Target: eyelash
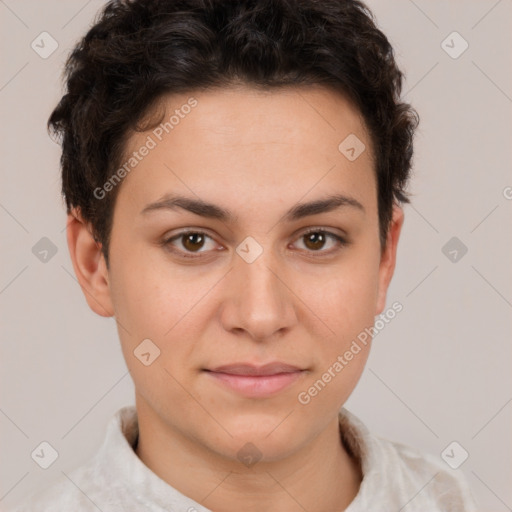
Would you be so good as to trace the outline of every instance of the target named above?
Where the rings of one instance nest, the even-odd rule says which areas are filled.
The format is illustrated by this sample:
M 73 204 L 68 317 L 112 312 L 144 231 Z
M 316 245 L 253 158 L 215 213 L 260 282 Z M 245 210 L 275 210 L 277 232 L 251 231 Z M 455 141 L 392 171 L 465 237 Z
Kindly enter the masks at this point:
M 338 247 L 333 250 L 327 251 L 318 250 L 318 251 L 307 250 L 306 252 L 315 254 L 316 253 L 320 255 L 319 257 L 324 257 L 332 255 L 332 253 L 339 250 L 345 246 L 349 245 L 349 242 L 342 237 L 332 232 L 319 228 L 311 228 L 300 235 L 298 239 L 305 237 L 310 233 L 322 234 L 332 239 L 338 243 Z M 204 231 L 196 230 L 187 230 L 189 231 L 184 231 L 162 241 L 160 244 L 174 253 L 180 253 L 178 256 L 189 259 L 194 259 L 201 258 L 204 251 L 192 255 L 184 251 L 170 248 L 172 242 L 186 236 L 184 235 L 196 234 L 205 236 L 213 240 L 213 238 Z

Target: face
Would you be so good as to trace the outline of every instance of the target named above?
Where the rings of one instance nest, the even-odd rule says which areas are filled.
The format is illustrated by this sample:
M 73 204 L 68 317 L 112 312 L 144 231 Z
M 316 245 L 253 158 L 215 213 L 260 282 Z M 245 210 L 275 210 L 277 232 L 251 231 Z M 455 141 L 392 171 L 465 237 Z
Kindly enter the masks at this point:
M 345 357 L 360 333 L 374 324 L 374 316 L 384 309 L 386 290 L 392 275 L 402 213 L 396 208 L 385 252 L 380 248 L 376 182 L 369 137 L 358 110 L 340 94 L 321 88 L 286 89 L 263 93 L 244 86 L 169 97 L 164 123 L 178 110 L 171 125 L 131 135 L 128 154 L 138 150 L 141 159 L 122 180 L 115 208 L 109 254 L 109 271 L 101 261 L 90 288 L 97 298 L 88 302 L 101 315 L 115 314 L 124 356 L 136 388 L 139 414 L 151 415 L 153 421 L 231 460 L 245 443 L 252 442 L 269 461 L 299 450 L 331 423 L 357 383 L 367 359 L 370 341 Z M 353 133 L 367 148 L 354 160 L 339 149 L 340 143 Z

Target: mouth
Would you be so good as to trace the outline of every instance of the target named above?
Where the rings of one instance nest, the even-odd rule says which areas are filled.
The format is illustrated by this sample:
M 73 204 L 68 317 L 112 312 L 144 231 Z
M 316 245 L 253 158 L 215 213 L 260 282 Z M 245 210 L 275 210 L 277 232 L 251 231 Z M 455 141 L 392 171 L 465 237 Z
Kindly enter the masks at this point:
M 284 363 L 276 362 L 260 366 L 244 363 L 231 364 L 203 370 L 206 374 L 224 387 L 246 396 L 254 398 L 261 398 L 273 395 L 283 390 L 291 385 L 304 375 L 307 371 L 298 367 Z

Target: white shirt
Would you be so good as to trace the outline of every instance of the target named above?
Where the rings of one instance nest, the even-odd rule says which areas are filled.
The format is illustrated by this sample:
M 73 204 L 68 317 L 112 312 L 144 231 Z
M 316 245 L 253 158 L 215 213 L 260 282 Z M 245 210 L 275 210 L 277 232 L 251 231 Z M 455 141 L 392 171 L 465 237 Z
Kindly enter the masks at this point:
M 145 511 L 160 512 L 212 512 L 183 494 L 161 479 L 140 460 L 133 449 L 138 436 L 138 424 L 135 406 L 128 406 L 120 409 L 110 420 L 103 443 L 94 456 L 83 465 L 64 475 L 50 487 L 23 501 L 11 512 L 135 512 Z M 467 483 L 460 470 L 453 470 L 439 457 L 422 454 L 407 446 L 372 435 L 361 421 L 343 407 L 339 412 L 340 430 L 345 447 L 361 459 L 363 478 L 358 493 L 345 512 L 412 512 L 476 512 L 476 506 Z

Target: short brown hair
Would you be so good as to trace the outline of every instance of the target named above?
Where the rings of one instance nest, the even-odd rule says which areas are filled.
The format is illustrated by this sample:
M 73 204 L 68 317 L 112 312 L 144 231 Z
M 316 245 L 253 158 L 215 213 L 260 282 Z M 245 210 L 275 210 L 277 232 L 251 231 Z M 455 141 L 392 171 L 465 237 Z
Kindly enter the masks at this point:
M 354 0 L 111 0 L 99 13 L 94 24 L 69 54 L 64 72 L 67 90 L 48 120 L 48 129 L 61 136 L 62 191 L 68 212 L 77 207 L 84 220 L 91 223 L 95 237 L 99 241 L 108 265 L 108 250 L 117 186 L 101 200 L 92 192 L 104 184 L 121 164 L 129 132 L 141 130 L 139 124 L 165 95 L 225 86 L 238 82 L 265 88 L 299 85 L 328 85 L 346 94 L 361 112 L 372 139 L 378 192 L 378 205 L 381 247 L 385 246 L 394 201 L 409 202 L 405 190 L 412 162 L 414 132 L 419 122 L 418 114 L 409 104 L 401 102 L 402 73 L 395 62 L 393 49 L 385 35 L 377 28 L 372 14 L 362 2 Z

